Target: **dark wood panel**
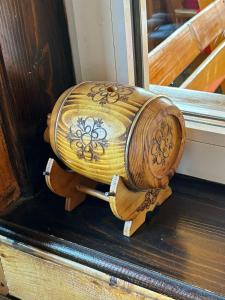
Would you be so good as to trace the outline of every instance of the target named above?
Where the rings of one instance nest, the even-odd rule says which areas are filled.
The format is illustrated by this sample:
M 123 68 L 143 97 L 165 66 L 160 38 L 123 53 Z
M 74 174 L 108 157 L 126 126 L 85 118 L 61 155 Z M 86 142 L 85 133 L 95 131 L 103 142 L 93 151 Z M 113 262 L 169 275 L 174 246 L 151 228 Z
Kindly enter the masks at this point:
M 36 191 L 40 188 L 43 183 L 41 175 L 47 158 L 47 153 L 50 149 L 43 142 L 42 135 L 46 122 L 46 116 L 51 110 L 55 101 L 63 91 L 74 83 L 72 63 L 66 22 L 63 3 L 63 0 L 2 0 L 0 3 L 0 40 L 8 81 L 12 96 L 12 106 L 9 117 L 13 116 L 18 133 L 18 138 L 22 146 L 26 162 L 29 178 Z
M 78 261 L 145 287 L 161 292 L 180 299 L 222 299 L 225 295 L 225 235 L 224 231 L 225 221 L 225 186 L 206 182 L 177 177 L 173 182 L 173 195 L 155 212 L 149 215 L 147 221 L 133 237 L 129 238 L 122 235 L 123 223 L 116 219 L 105 202 L 89 198 L 76 210 L 70 213 L 63 211 L 64 201 L 50 193 L 39 197 L 27 202 L 23 202 L 13 211 L 4 217 L 5 223 L 1 223 L 0 233 L 6 235 L 15 240 L 24 242 L 65 257 Z M 207 291 L 215 293 L 214 295 Z
M 4 139 L 6 146 L 4 151 L 6 152 L 5 157 L 9 155 L 12 159 L 11 158 L 9 166 L 7 162 L 4 163 L 8 166 L 8 172 L 10 173 L 12 168 L 16 180 L 20 187 L 25 190 L 28 185 L 28 180 L 24 154 L 19 140 L 18 131 L 16 124 L 15 116 L 13 113 L 14 109 L 13 105 L 14 101 L 9 84 L 5 67 L 1 50 L 0 46 L 0 113 L 2 133 L 3 137 L 1 138 Z M 1 156 L 3 161 L 4 161 L 3 155 Z
M 0 123 L 0 213 L 1 213 L 10 206 L 13 202 L 17 200 L 20 194 L 20 190 L 17 182 L 13 172 L 12 166 L 9 159 L 8 151 L 3 133 L 1 126 L 1 121 Z

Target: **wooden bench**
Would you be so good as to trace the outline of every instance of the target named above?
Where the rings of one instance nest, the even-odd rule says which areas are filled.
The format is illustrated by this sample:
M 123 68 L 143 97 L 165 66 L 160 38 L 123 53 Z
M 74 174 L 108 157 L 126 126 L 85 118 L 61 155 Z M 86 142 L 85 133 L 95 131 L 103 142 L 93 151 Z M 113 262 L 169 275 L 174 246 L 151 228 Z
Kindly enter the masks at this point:
M 154 49 L 148 54 L 149 66 L 149 80 L 151 84 L 162 85 L 166 86 L 171 85 L 176 78 L 210 45 L 212 52 L 206 58 L 193 72 L 189 77 L 184 80 L 180 86 L 182 88 L 210 92 L 214 92 L 223 82 L 225 78 L 225 41 L 221 36 L 223 35 L 225 27 L 225 4 L 223 0 L 216 0 L 187 22 L 177 30 L 173 34 Z M 210 1 L 205 1 L 199 0 L 200 6 L 202 8 Z

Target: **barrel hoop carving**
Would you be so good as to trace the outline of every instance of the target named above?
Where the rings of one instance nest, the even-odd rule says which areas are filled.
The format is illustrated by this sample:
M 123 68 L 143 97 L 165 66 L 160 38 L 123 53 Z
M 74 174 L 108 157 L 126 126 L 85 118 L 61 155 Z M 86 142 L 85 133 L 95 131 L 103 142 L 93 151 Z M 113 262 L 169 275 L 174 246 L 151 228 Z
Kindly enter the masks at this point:
M 102 105 L 115 103 L 119 101 L 127 101 L 129 96 L 134 92 L 134 88 L 132 87 L 125 86 L 115 83 L 96 83 L 95 85 L 90 88 L 90 92 L 86 95 L 92 99 L 92 101 L 97 102 Z
M 138 207 L 136 211 L 139 212 L 144 211 L 144 210 L 149 208 L 150 206 L 151 205 L 155 203 L 158 195 L 160 191 L 160 189 L 152 189 L 145 193 L 145 199 L 143 203 Z
M 87 161 L 95 161 L 99 160 L 101 156 L 105 154 L 105 150 L 109 144 L 107 138 L 106 140 L 107 135 L 107 131 L 104 127 L 104 122 L 100 119 L 95 119 L 91 117 L 82 118 L 81 116 L 77 121 L 73 122 L 69 129 L 67 136 L 68 141 L 70 142 L 70 147 L 76 152 L 78 159 L 83 159 Z
M 166 160 L 169 156 L 171 149 L 172 151 L 173 145 L 173 138 L 172 129 L 170 125 L 166 122 L 162 121 L 159 129 L 157 129 L 154 135 L 152 143 L 151 153 L 153 158 L 152 160 L 153 164 L 161 165 L 165 165 Z

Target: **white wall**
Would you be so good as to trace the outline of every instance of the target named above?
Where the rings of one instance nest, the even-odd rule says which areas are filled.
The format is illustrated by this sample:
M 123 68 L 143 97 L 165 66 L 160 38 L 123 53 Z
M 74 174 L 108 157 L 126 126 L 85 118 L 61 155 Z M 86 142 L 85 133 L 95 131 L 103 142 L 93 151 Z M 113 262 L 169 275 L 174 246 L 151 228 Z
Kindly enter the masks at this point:
M 132 27 L 130 15 L 131 13 L 129 0 L 64 0 L 68 21 L 72 52 L 77 82 L 88 80 L 100 80 L 117 81 L 121 83 L 127 83 L 134 84 L 134 64 L 132 38 Z

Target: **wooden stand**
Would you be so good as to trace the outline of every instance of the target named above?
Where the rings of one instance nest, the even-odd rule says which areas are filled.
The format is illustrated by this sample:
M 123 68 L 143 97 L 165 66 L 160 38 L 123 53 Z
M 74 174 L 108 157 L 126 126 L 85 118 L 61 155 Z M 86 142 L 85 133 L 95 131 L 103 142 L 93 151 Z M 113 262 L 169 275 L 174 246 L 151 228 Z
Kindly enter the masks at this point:
M 168 185 L 165 189 L 152 189 L 145 192 L 136 192 L 128 189 L 120 176 L 114 175 L 110 187 L 110 192 L 104 193 L 94 189 L 97 183 L 94 181 L 74 172 L 64 170 L 57 164 L 55 160 L 50 158 L 48 162 L 44 173 L 46 182 L 49 188 L 55 193 L 66 198 L 65 206 L 65 210 L 70 211 L 77 207 L 81 203 L 85 200 L 86 194 L 94 196 L 102 200 L 109 202 L 112 211 L 115 216 L 125 222 L 123 232 L 124 235 L 129 237 L 145 222 L 147 211 L 153 211 L 156 206 L 162 204 L 172 193 L 171 189 Z

